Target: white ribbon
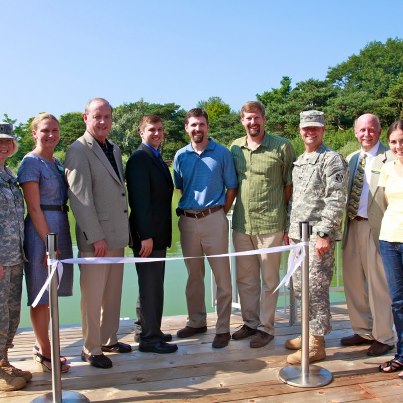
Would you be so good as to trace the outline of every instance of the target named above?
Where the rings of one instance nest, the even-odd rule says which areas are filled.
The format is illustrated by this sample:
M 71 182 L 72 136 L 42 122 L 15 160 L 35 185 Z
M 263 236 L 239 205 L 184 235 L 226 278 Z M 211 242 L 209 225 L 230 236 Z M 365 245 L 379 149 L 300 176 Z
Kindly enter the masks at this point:
M 284 285 L 288 286 L 290 279 L 295 271 L 300 267 L 305 258 L 305 250 L 304 246 L 308 246 L 310 244 L 307 242 L 302 242 L 297 244 L 300 248 L 292 250 L 289 255 L 288 262 L 288 266 L 287 273 L 274 291 L 275 292 Z
M 76 258 L 72 258 L 60 260 L 52 259 L 48 259 L 48 265 L 52 265 L 51 271 L 45 283 L 32 304 L 32 308 L 36 306 L 47 288 L 57 268 L 58 271 L 59 279 L 59 283 L 62 277 L 63 269 L 62 263 L 71 264 L 111 264 L 134 263 L 144 263 L 160 261 L 168 261 L 203 258 L 213 258 L 237 256 L 256 255 L 276 253 L 287 251 L 291 251 L 290 256 L 294 257 L 288 260 L 288 269 L 286 275 L 275 291 L 287 281 L 288 285 L 289 279 L 302 262 L 305 256 L 304 246 L 308 244 L 302 242 L 298 244 L 259 249 L 247 251 L 213 255 L 193 257 L 177 257 L 159 258 L 153 257 L 149 258 L 133 257 L 98 257 Z
M 44 284 L 33 302 L 31 306 L 35 308 L 39 301 L 46 290 L 47 290 L 51 280 L 53 276 L 57 269 L 58 275 L 58 288 L 63 275 L 63 266 L 61 262 L 61 261 L 56 260 L 52 259 L 48 259 L 47 261 L 47 265 L 52 267 L 51 268 L 50 273 Z

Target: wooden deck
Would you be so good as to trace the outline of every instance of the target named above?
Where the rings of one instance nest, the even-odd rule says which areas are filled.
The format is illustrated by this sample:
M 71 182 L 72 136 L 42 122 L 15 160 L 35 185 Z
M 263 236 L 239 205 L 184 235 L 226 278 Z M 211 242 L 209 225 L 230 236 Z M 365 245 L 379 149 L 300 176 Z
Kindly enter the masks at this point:
M 333 332 L 326 339 L 328 359 L 318 364 L 330 370 L 334 377 L 333 382 L 325 387 L 308 389 L 289 386 L 278 380 L 278 372 L 285 364 L 286 356 L 289 352 L 283 347 L 286 339 L 299 333 L 299 326 L 289 327 L 287 319 L 278 315 L 276 326 L 276 337 L 268 346 L 260 349 L 249 349 L 248 340 L 231 341 L 229 347 L 214 351 L 210 346 L 214 335 L 214 315 L 209 315 L 209 332 L 195 338 L 176 340 L 179 346 L 178 353 L 163 355 L 139 352 L 133 340 L 133 322 L 121 322 L 120 339 L 134 347 L 133 353 L 111 355 L 114 365 L 112 369 L 106 370 L 94 368 L 80 360 L 82 339 L 80 327 L 61 329 L 61 353 L 69 358 L 72 368 L 62 379 L 64 390 L 76 390 L 88 397 L 93 402 L 107 401 L 114 402 L 184 402 L 188 401 L 215 402 L 403 402 L 403 382 L 394 374 L 379 373 L 376 366 L 387 357 L 372 358 L 365 355 L 366 347 L 340 347 L 339 338 L 351 333 L 345 305 L 333 305 Z M 38 372 L 31 357 L 31 351 L 34 339 L 32 331 L 22 331 L 16 336 L 14 349 L 10 351 L 10 359 L 16 366 L 33 372 L 33 379 L 24 390 L 10 393 L 0 393 L 0 402 L 27 402 L 50 391 L 51 387 L 50 374 Z M 163 331 L 174 333 L 185 324 L 186 317 L 164 317 Z M 241 322 L 239 315 L 232 315 L 232 332 Z

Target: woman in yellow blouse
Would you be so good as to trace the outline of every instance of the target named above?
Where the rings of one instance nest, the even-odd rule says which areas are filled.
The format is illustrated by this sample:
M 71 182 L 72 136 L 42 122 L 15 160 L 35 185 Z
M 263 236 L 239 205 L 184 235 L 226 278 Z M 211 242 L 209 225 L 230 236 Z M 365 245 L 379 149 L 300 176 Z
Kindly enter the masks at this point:
M 384 187 L 387 206 L 382 222 L 380 236 L 380 249 L 392 302 L 392 309 L 393 317 L 398 339 L 396 355 L 393 359 L 384 363 L 379 366 L 379 370 L 383 372 L 390 372 L 401 371 L 398 376 L 403 378 L 403 120 L 398 120 L 390 126 L 387 134 L 389 146 L 396 157 L 394 161 L 387 163 L 382 167 L 381 174 L 378 186 Z

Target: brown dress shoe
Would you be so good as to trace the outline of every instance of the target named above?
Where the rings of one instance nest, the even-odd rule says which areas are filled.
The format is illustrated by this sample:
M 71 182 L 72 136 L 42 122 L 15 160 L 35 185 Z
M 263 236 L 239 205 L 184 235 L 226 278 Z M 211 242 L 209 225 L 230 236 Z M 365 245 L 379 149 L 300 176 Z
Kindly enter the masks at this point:
M 394 348 L 394 345 L 390 345 L 382 343 L 378 341 L 375 341 L 369 348 L 367 351 L 367 355 L 370 356 L 379 356 L 383 355 L 387 353 Z
M 216 334 L 212 343 L 212 347 L 215 348 L 223 348 L 227 346 L 231 337 L 230 333 L 228 332 L 229 333 Z
M 232 334 L 232 339 L 237 340 L 245 339 L 246 338 L 250 336 L 252 336 L 256 333 L 256 329 L 253 329 L 248 326 L 244 324 L 237 330 Z
M 185 328 L 178 330 L 177 335 L 178 338 L 185 338 L 193 336 L 193 335 L 207 332 L 207 326 L 204 326 L 199 328 L 195 328 L 188 326 L 185 327 Z
M 357 334 L 353 334 L 353 335 L 341 338 L 340 342 L 341 342 L 342 345 L 347 346 L 355 346 L 367 344 L 367 345 L 370 344 L 374 343 L 374 340 L 367 339 Z
M 250 347 L 253 348 L 260 348 L 265 346 L 273 340 L 274 336 L 265 332 L 258 330 L 257 329 L 256 333 L 252 338 L 250 342 Z

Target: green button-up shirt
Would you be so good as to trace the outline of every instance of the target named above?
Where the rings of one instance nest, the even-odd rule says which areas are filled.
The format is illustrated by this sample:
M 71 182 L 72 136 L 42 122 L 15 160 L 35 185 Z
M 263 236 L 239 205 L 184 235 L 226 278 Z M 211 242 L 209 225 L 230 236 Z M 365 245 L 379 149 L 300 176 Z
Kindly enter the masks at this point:
M 295 157 L 295 153 L 290 143 L 284 138 L 274 135 L 265 133 L 263 140 L 256 150 L 251 150 L 247 144 L 246 137 L 237 139 L 230 145 L 238 176 L 239 186 L 232 221 L 232 229 L 250 235 L 266 234 L 284 231 L 286 220 L 286 204 L 284 188 L 292 183 L 292 168 Z

